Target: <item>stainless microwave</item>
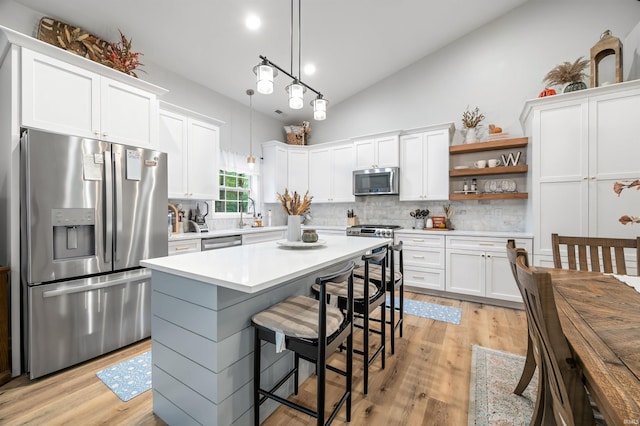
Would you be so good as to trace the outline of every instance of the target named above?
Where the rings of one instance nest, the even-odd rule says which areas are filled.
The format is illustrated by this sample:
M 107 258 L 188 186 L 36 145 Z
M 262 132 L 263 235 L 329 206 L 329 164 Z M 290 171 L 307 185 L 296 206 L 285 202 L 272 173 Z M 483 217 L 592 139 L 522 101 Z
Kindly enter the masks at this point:
M 359 170 L 353 171 L 353 191 L 354 195 L 393 195 L 399 193 L 399 167 L 382 168 Z

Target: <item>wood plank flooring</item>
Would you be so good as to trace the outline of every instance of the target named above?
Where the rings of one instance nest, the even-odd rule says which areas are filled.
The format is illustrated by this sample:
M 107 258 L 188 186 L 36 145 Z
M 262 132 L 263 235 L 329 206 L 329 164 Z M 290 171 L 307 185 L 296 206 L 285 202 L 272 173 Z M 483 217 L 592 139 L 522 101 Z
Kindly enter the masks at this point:
M 396 354 L 391 356 L 388 344 L 386 368 L 382 371 L 378 359 L 370 369 L 369 396 L 362 395 L 362 358 L 354 354 L 354 392 L 351 425 L 461 425 L 467 423 L 468 398 L 472 343 L 524 356 L 526 349 L 526 320 L 523 311 L 405 292 L 407 298 L 463 308 L 461 324 L 457 325 L 406 315 L 403 339 L 396 339 Z M 31 381 L 23 375 L 0 387 L 0 424 L 5 425 L 99 425 L 165 425 L 152 411 L 152 392 L 147 392 L 125 403 L 109 390 L 95 375 L 97 371 L 144 352 L 150 349 L 150 340 L 146 340 L 64 371 Z M 281 407 L 265 421 L 264 425 L 314 425 L 315 420 L 291 409 Z M 301 388 L 296 400 L 315 405 L 315 379 L 310 377 Z M 343 385 L 343 378 L 328 373 L 328 401 L 334 402 Z M 333 424 L 340 425 L 346 424 L 343 408 Z M 344 356 L 337 354 L 331 360 L 338 366 Z M 377 345 L 379 336 L 375 335 L 369 340 L 373 348 Z M 356 331 L 356 345 L 361 345 L 361 331 Z

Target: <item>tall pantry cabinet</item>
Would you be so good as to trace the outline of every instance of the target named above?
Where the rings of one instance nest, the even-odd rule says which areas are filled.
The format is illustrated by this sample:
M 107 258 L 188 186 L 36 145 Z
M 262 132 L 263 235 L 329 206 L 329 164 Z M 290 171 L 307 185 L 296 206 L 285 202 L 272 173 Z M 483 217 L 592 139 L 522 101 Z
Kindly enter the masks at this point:
M 552 266 L 551 234 L 598 237 L 634 238 L 640 234 L 640 224 L 623 224 L 618 220 L 622 215 L 640 216 L 640 193 L 634 189 L 624 191 L 618 196 L 614 190 L 614 183 L 619 182 L 627 184 L 640 177 L 640 141 L 637 136 L 638 118 L 640 111 L 640 80 L 532 100 L 526 103 L 521 116 L 521 122 L 526 134 L 531 135 L 531 164 L 532 196 L 531 213 L 534 237 L 534 261 L 536 265 Z

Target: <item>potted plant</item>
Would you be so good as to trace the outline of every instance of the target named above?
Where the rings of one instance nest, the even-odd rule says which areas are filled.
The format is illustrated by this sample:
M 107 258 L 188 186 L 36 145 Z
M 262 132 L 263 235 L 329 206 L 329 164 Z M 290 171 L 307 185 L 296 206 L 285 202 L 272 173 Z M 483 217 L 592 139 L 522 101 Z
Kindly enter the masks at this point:
M 583 60 L 583 57 L 579 57 L 574 63 L 565 62 L 556 66 L 546 74 L 543 80 L 547 85 L 547 87 L 555 85 L 565 86 L 563 92 L 564 93 L 586 89 L 587 87 L 583 80 L 587 75 L 585 72 L 586 67 L 590 64 L 590 60 Z
M 476 109 L 470 110 L 466 110 L 462 115 L 462 124 L 465 129 L 465 143 L 473 143 L 477 142 L 477 136 L 476 129 L 479 124 L 485 117 L 484 114 L 479 113 L 479 107 L 474 108 Z

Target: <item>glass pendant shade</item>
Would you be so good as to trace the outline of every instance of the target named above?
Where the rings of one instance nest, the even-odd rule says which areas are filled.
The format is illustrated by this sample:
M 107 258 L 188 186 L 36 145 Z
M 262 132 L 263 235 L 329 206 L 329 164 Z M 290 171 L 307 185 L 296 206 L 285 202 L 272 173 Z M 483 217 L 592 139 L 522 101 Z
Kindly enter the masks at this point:
M 320 97 L 311 102 L 314 112 L 314 120 L 325 120 L 326 116 L 328 101 Z
M 252 170 L 255 166 L 256 160 L 254 156 L 250 155 L 247 159 L 248 167 Z
M 257 78 L 257 91 L 262 94 L 271 94 L 273 91 L 273 85 L 274 77 L 277 73 L 274 68 L 267 64 L 260 64 L 253 68 Z
M 293 109 L 300 109 L 304 106 L 304 102 L 303 97 L 306 89 L 300 84 L 295 81 L 287 87 L 287 91 L 289 96 L 289 107 Z

